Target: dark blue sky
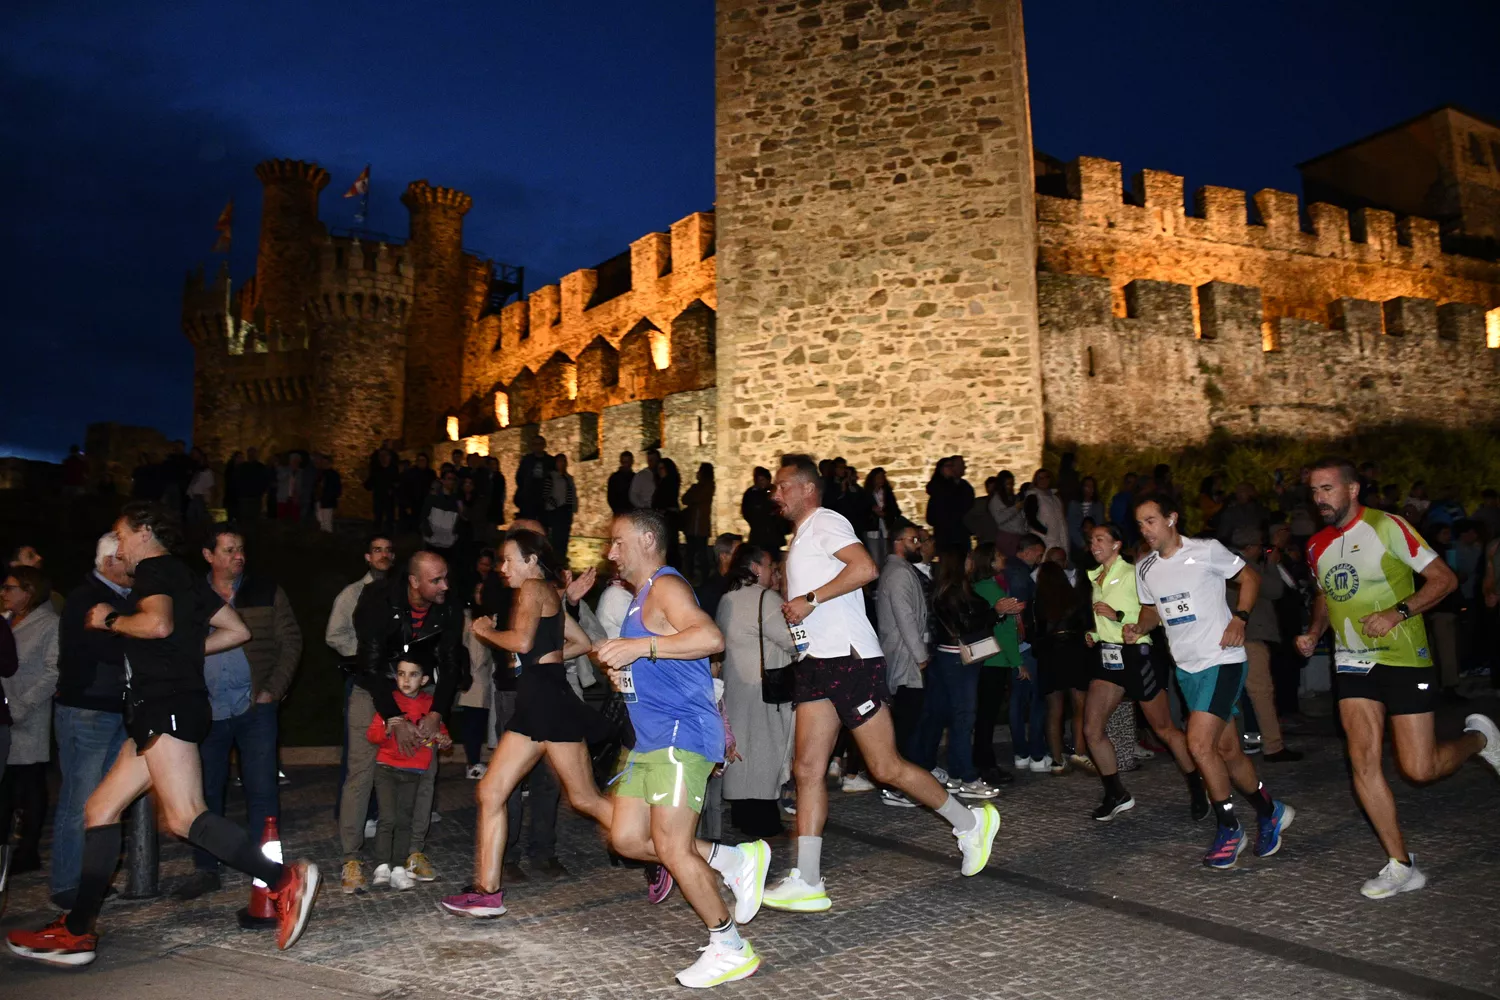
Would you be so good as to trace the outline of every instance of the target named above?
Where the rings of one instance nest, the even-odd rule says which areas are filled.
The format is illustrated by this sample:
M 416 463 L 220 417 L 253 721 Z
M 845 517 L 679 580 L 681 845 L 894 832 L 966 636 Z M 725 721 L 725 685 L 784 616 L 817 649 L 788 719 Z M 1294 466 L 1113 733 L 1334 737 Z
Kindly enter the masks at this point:
M 185 438 L 191 426 L 191 351 L 179 328 L 180 283 L 186 270 L 207 259 L 217 214 L 230 195 L 236 202 L 235 277 L 252 271 L 260 189 L 252 165 L 272 155 L 316 160 L 334 175 L 321 203 L 325 222 L 349 226 L 354 204 L 339 197 L 365 162 L 373 163 L 372 227 L 404 236 L 407 216 L 397 199 L 407 181 L 422 177 L 472 194 L 465 244 L 527 268 L 530 288 L 623 251 L 630 241 L 713 202 L 713 21 L 711 0 L 575 0 L 569 3 L 408 4 L 270 0 L 254 4 L 140 0 L 132 4 L 11 0 L 0 15 L 0 182 L 11 249 L 0 275 L 5 367 L 0 453 L 60 454 L 96 419 L 153 425 Z M 1500 118 L 1500 75 L 1492 46 L 1500 34 L 1500 6 L 1486 0 L 1403 2 L 1138 3 L 1049 1 L 1026 5 L 1034 131 L 1038 148 L 1065 159 L 1084 153 L 1186 174 L 1187 184 L 1299 190 L 1293 163 L 1435 105 L 1451 101 Z

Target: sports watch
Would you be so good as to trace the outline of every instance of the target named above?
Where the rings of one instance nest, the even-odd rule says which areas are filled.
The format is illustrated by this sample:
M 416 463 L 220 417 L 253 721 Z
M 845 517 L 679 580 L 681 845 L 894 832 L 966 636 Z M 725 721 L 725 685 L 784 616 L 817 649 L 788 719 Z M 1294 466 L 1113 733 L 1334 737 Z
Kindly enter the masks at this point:
M 819 603 L 814 591 L 807 593 L 804 597 L 811 607 L 816 608 Z
M 1406 602 L 1402 601 L 1397 603 L 1394 608 L 1401 616 L 1403 620 L 1411 618 L 1413 613 Z
M 121 617 L 120 611 L 110 611 L 103 620 L 104 630 L 113 631 L 115 622 Z
M 1250 616 L 1250 612 L 1240 609 L 1236 609 L 1233 613 L 1234 617 L 1238 618 L 1242 621 L 1248 623 Z

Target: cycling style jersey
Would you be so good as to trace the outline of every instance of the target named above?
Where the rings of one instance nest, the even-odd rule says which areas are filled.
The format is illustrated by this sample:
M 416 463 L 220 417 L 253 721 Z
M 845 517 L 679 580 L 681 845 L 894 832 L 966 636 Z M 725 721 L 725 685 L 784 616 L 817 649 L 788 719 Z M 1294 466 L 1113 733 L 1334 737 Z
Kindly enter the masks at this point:
M 1380 638 L 1366 636 L 1359 625 L 1362 618 L 1373 613 L 1388 610 L 1411 597 L 1416 590 L 1415 575 L 1423 571 L 1438 556 L 1402 517 L 1362 507 L 1346 527 L 1327 526 L 1308 542 L 1307 556 L 1325 600 L 1335 637 L 1335 662 L 1340 672 L 1363 672 L 1375 665 L 1424 667 L 1432 664 L 1423 616 L 1413 615 Z

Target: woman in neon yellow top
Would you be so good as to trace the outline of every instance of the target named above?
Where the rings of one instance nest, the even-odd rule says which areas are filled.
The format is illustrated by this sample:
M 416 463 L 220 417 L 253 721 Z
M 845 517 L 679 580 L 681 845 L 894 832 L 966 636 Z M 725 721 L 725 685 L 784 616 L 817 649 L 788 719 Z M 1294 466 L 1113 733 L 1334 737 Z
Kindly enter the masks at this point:
M 1096 526 L 1089 536 L 1090 551 L 1101 567 L 1091 575 L 1095 630 L 1089 633 L 1086 641 L 1099 652 L 1098 670 L 1087 692 L 1084 725 L 1086 741 L 1104 787 L 1104 799 L 1092 816 L 1103 823 L 1134 807 L 1134 800 L 1119 778 L 1117 758 L 1105 730 L 1107 721 L 1125 697 L 1138 702 L 1151 728 L 1170 750 L 1190 789 L 1191 815 L 1196 821 L 1207 816 L 1211 808 L 1182 731 L 1172 722 L 1163 680 L 1153 665 L 1148 635 L 1135 643 L 1125 643 L 1121 626 L 1138 622 L 1141 608 L 1137 593 L 1135 567 L 1121 556 L 1122 534 L 1114 524 Z

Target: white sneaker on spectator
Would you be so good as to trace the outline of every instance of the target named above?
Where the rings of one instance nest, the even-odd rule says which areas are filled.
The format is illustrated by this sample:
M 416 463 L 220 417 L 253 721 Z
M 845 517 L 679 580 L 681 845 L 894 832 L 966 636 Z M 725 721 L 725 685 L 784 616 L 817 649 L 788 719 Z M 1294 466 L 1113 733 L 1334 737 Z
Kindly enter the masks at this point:
M 1029 764 L 1029 770 L 1035 773 L 1051 773 L 1052 759 L 1050 755 L 1045 755 L 1039 759 L 1032 759 Z
M 956 791 L 963 783 L 951 777 L 946 770 L 940 767 L 935 767 L 930 771 L 934 778 L 945 788 L 950 791 Z
M 880 800 L 883 805 L 905 808 L 915 808 L 916 804 L 901 793 L 890 789 L 881 789 L 880 794 Z
M 874 790 L 876 786 L 868 778 L 860 774 L 845 775 L 841 780 L 841 791 L 849 793 L 865 792 Z
M 999 790 L 985 782 L 981 777 L 970 782 L 964 782 L 955 794 L 960 798 L 971 799 L 991 799 L 999 795 Z
M 394 890 L 408 890 L 416 886 L 418 880 L 403 867 L 397 866 L 391 870 L 389 883 Z
M 392 870 L 390 865 L 386 863 L 382 863 L 375 868 L 372 880 L 372 884 L 376 886 L 387 885 L 391 883 Z
M 1029 768 L 1030 764 L 1030 757 L 1014 756 L 1013 761 L 1013 767 L 1017 770 L 1025 770 Z

